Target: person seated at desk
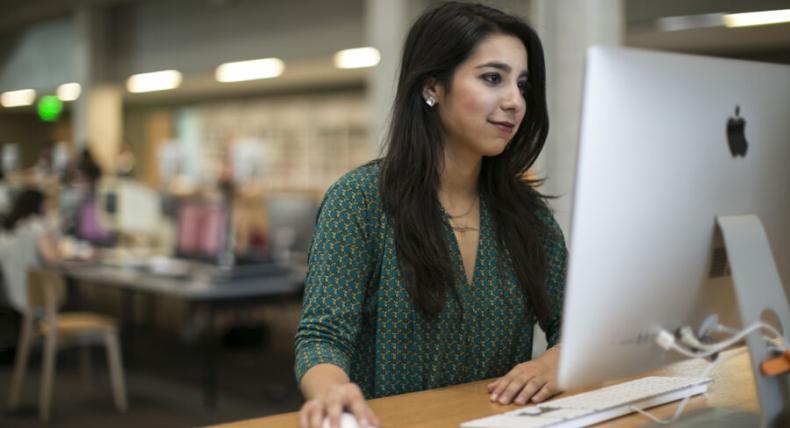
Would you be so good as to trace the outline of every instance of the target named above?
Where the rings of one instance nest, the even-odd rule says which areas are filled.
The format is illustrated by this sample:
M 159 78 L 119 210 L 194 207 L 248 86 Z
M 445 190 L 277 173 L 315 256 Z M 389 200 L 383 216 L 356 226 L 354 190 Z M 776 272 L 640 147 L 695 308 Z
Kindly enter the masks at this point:
M 102 175 L 101 169 L 94 159 L 88 147 L 82 149 L 76 163 L 70 170 L 67 181 L 67 185 L 60 193 L 60 216 L 64 234 L 74 236 L 78 239 L 99 246 L 112 246 L 116 240 L 115 234 L 102 225 L 99 219 L 99 201 L 97 195 L 97 188 Z
M 535 32 L 519 19 L 486 6 L 449 2 L 427 12 L 412 26 L 405 44 L 385 156 L 345 175 L 329 188 L 323 200 L 309 256 L 302 317 L 297 330 L 295 374 L 306 401 L 299 414 L 302 427 L 320 427 L 327 415 L 332 426 L 337 426 L 342 411 L 351 411 L 362 427 L 379 422 L 364 400 L 491 378 L 486 398 L 504 404 L 542 401 L 559 392 L 556 381 L 562 298 L 565 280 L 566 250 L 563 235 L 541 193 L 534 187 L 541 181 L 527 178 L 527 172 L 542 149 L 548 130 L 542 46 Z M 533 325 L 537 321 L 546 333 L 550 350 L 532 360 Z
M 18 311 L 23 312 L 27 306 L 27 272 L 30 267 L 37 267 L 42 265 L 55 263 L 61 260 L 60 253 L 57 243 L 57 235 L 46 214 L 47 205 L 44 194 L 40 191 L 35 189 L 25 189 L 16 196 L 11 210 L 3 224 L 2 248 L 0 252 L 0 258 L 9 300 Z

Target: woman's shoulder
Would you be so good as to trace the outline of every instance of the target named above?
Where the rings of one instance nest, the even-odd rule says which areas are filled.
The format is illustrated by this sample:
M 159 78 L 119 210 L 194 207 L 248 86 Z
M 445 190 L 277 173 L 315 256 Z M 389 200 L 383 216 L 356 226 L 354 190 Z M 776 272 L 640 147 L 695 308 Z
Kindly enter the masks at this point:
M 540 208 L 536 210 L 536 217 L 544 224 L 546 233 L 546 243 L 551 246 L 555 246 L 563 248 L 565 247 L 565 240 L 563 232 L 555 217 L 554 212 L 550 205 L 544 201 Z
M 330 198 L 338 198 L 362 201 L 369 203 L 379 200 L 379 179 L 381 167 L 381 161 L 377 159 L 356 168 L 342 176 L 330 186 L 325 195 L 325 199 Z

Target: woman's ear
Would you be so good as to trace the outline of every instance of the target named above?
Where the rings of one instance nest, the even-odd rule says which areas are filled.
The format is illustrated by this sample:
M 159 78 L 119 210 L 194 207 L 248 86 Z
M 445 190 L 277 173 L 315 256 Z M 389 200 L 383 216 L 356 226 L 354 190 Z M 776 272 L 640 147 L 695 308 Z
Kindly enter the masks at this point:
M 426 82 L 423 87 L 422 94 L 423 99 L 429 107 L 433 107 L 438 101 L 443 93 L 441 85 L 437 80 L 433 78 L 429 78 Z

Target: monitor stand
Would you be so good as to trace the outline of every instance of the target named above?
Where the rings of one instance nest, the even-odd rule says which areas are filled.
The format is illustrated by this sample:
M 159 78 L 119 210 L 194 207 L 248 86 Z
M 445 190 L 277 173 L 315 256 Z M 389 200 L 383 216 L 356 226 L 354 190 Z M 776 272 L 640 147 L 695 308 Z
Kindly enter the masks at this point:
M 777 320 L 786 341 L 790 342 L 790 308 L 785 294 L 762 222 L 755 214 L 732 216 L 718 216 L 717 223 L 723 237 L 736 298 L 743 327 L 766 319 L 764 315 L 768 314 Z M 771 427 L 790 427 L 790 421 L 787 414 L 790 408 L 790 373 L 773 377 L 764 375 L 761 371 L 760 364 L 774 355 L 760 334 L 750 334 L 746 339 L 754 381 L 761 409 L 759 423 L 750 426 Z M 712 412 L 707 412 L 718 419 L 723 420 Z M 739 418 L 729 418 L 738 426 L 736 422 Z

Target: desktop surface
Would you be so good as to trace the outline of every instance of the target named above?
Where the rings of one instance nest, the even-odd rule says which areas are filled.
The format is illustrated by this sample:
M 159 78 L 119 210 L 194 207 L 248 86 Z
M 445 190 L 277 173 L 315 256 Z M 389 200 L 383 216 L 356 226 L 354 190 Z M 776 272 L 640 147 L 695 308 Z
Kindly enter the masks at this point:
M 205 260 L 152 254 L 151 250 L 143 247 L 115 247 L 96 250 L 88 244 L 69 239 L 65 239 L 61 245 L 72 256 L 67 259 L 73 267 L 80 265 L 84 267 L 97 266 L 103 266 L 166 278 L 190 279 L 207 277 L 217 282 L 227 282 L 249 278 L 256 278 L 285 275 L 291 272 L 291 266 L 286 264 L 274 261 L 271 257 L 247 256 L 235 256 L 233 266 L 222 266 L 214 260 Z M 89 252 L 96 255 L 89 257 L 79 257 L 79 252 Z
M 59 267 L 63 274 L 78 281 L 87 281 L 139 293 L 147 293 L 184 298 L 193 301 L 217 302 L 221 301 L 265 299 L 274 296 L 292 295 L 299 292 L 302 288 L 303 279 L 288 267 L 279 266 L 264 274 L 235 277 L 229 277 L 215 272 L 216 267 L 209 266 L 204 270 L 187 274 L 155 273 L 136 265 L 132 266 L 123 266 L 95 261 L 61 262 Z
M 514 405 L 505 406 L 492 403 L 488 400 L 485 386 L 490 380 L 485 380 L 455 386 L 371 400 L 369 404 L 385 427 L 422 428 L 456 428 L 463 422 L 520 408 Z M 706 395 L 692 398 L 684 414 L 707 408 L 734 409 L 751 412 L 758 412 L 758 404 L 747 353 L 740 349 L 723 352 L 723 358 L 740 351 L 739 355 L 721 363 L 711 374 L 714 381 Z M 222 428 L 295 428 L 299 426 L 297 412 L 217 425 Z M 676 363 L 664 368 L 644 374 L 671 376 L 688 375 L 698 375 L 707 363 L 701 360 L 689 360 Z M 652 423 L 646 417 L 636 414 L 632 414 L 595 426 L 618 428 L 646 426 Z M 670 417 L 677 406 L 676 402 L 650 409 L 655 415 L 664 418 Z M 558 397 L 565 397 L 594 388 L 574 389 Z M 607 385 L 634 378 L 633 377 L 605 383 Z

